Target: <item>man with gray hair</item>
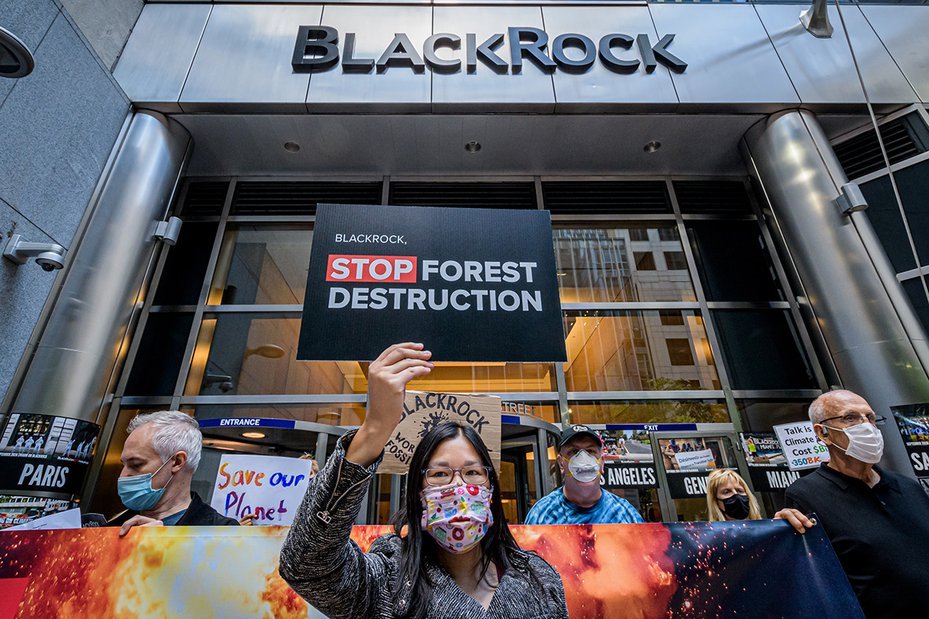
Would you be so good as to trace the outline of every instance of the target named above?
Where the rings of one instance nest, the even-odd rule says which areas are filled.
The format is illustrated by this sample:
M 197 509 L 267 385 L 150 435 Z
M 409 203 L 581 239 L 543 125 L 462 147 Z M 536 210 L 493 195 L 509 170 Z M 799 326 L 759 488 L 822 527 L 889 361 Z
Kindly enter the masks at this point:
M 126 535 L 132 526 L 206 526 L 239 525 L 236 520 L 222 516 L 191 491 L 191 482 L 200 460 L 202 437 L 197 421 L 191 416 L 179 411 L 161 411 L 138 415 L 129 422 L 127 438 L 120 458 L 123 466 L 118 482 L 118 495 L 127 509 L 110 523 L 121 525 L 120 536 Z
M 812 473 L 795 481 L 786 491 L 786 504 L 807 514 L 814 513 L 829 538 L 867 617 L 912 617 L 925 616 L 924 594 L 929 590 L 929 572 L 924 563 L 929 544 L 929 497 L 915 480 L 878 467 L 883 451 L 883 438 L 877 426 L 884 419 L 875 413 L 865 399 L 850 391 L 838 390 L 823 394 L 810 405 L 809 414 L 815 433 L 829 449 L 830 461 Z

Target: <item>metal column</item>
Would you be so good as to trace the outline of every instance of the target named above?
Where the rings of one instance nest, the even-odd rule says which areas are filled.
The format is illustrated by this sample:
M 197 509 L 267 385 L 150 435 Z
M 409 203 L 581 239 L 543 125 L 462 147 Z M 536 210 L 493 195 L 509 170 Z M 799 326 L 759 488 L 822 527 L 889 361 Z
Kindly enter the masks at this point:
M 844 386 L 864 396 L 878 414 L 890 416 L 890 406 L 929 401 L 929 380 L 918 353 L 926 347 L 925 335 L 896 280 L 881 247 L 873 244 L 874 234 L 865 216 L 852 219 L 842 214 L 834 201 L 848 179 L 814 115 L 806 111 L 791 111 L 772 116 L 749 131 L 742 143 L 753 171 L 762 184 L 781 233 Z M 896 425 L 891 421 L 882 429 L 886 442 L 884 462 L 903 474 L 913 475 Z
M 153 234 L 156 223 L 165 218 L 191 145 L 190 135 L 179 124 L 157 113 L 140 112 L 133 118 L 95 202 L 91 203 L 92 214 L 82 237 L 72 250 L 60 292 L 36 347 L 13 406 L 15 412 L 65 416 L 95 421 L 103 400 L 148 267 L 155 249 Z

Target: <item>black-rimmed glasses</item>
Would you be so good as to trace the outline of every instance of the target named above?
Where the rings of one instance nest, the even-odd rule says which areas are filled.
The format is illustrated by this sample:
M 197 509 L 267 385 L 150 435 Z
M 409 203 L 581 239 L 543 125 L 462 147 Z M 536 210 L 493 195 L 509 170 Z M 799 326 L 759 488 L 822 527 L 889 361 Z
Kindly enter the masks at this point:
M 455 474 L 459 474 L 464 484 L 481 485 L 487 482 L 489 477 L 489 467 L 480 465 L 472 465 L 456 469 L 445 467 L 435 467 L 427 468 L 422 470 L 426 484 L 430 486 L 441 486 L 449 484 L 453 481 Z

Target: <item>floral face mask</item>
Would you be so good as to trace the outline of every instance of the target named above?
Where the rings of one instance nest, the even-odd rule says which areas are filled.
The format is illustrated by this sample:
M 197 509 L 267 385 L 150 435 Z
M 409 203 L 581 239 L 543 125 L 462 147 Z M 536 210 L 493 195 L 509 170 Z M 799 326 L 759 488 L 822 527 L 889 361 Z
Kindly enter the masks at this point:
M 493 490 L 482 486 L 461 484 L 450 485 L 426 488 L 422 493 L 423 512 L 421 524 L 423 530 L 427 531 L 441 548 L 453 553 L 465 553 L 482 539 L 493 522 L 490 505 Z

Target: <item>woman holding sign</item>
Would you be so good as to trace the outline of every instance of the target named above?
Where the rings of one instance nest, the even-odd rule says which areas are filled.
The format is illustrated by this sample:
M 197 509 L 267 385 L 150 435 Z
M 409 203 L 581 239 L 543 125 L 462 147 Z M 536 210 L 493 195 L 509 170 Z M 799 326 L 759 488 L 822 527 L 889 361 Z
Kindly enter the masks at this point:
M 362 427 L 343 436 L 301 504 L 281 553 L 280 572 L 289 585 L 311 604 L 332 618 L 423 617 L 537 617 L 568 618 L 560 575 L 544 560 L 520 549 L 510 533 L 504 517 L 497 476 L 485 444 L 472 428 L 444 422 L 425 435 L 415 450 L 407 477 L 406 504 L 396 518 L 396 533 L 377 539 L 365 554 L 348 538 L 369 482 L 379 464 L 385 446 L 401 419 L 406 383 L 432 372 L 431 354 L 421 344 L 405 343 L 388 347 L 369 368 L 368 411 Z

